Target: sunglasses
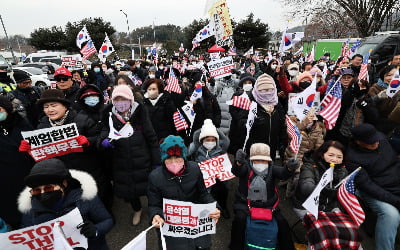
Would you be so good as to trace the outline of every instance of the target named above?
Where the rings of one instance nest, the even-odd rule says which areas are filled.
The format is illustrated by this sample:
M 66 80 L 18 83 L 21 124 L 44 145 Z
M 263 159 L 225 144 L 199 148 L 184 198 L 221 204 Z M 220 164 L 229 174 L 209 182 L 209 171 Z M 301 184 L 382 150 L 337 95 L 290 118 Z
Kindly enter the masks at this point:
M 54 191 L 54 190 L 57 185 L 51 184 L 47 184 L 49 185 L 44 185 L 43 187 L 39 187 L 33 188 L 30 190 L 30 194 L 33 195 L 38 195 L 42 193 L 43 190 L 44 193 L 49 192 Z
M 64 76 L 58 76 L 54 78 L 57 82 L 66 81 L 68 81 L 70 77 Z

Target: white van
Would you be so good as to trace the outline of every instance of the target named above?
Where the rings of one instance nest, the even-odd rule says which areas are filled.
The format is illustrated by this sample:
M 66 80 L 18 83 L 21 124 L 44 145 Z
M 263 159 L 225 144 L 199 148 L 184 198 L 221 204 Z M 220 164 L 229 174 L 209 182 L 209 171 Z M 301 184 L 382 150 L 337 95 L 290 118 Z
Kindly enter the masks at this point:
M 24 61 L 24 63 L 28 63 L 39 62 L 40 60 L 41 59 L 45 58 L 49 58 L 60 57 L 60 59 L 62 55 L 66 55 L 68 53 L 64 52 L 59 52 L 61 51 L 54 52 L 40 51 L 36 53 L 32 53 L 28 55 Z

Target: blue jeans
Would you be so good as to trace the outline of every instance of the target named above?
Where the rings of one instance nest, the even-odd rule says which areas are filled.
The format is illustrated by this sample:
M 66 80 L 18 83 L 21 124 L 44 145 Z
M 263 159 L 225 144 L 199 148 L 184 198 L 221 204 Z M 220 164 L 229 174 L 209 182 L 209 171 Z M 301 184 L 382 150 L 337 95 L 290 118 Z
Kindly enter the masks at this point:
M 364 193 L 360 192 L 362 198 L 368 205 L 377 215 L 377 220 L 376 224 L 375 233 L 376 250 L 395 250 L 395 241 L 398 228 L 400 224 L 400 214 L 397 208 L 388 203 L 377 200 L 369 196 Z

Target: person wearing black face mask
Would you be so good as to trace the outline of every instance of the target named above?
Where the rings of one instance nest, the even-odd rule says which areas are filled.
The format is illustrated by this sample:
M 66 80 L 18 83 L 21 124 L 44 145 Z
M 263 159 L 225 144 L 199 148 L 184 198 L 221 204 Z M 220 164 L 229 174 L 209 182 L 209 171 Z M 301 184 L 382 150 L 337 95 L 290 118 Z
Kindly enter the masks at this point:
M 21 101 L 21 105 L 22 104 L 26 111 L 28 121 L 32 124 L 33 127 L 36 127 L 41 113 L 36 104 L 36 100 L 40 99 L 41 91 L 38 87 L 32 86 L 32 82 L 29 75 L 22 71 L 16 71 L 13 76 L 17 85 L 16 89 L 11 92 L 17 99 Z
M 53 158 L 45 160 L 35 164 L 31 170 L 28 176 L 25 177 L 25 183 L 28 187 L 24 189 L 20 195 L 18 207 L 23 214 L 22 225 L 24 227 L 35 225 L 55 219 L 72 211 L 73 209 L 78 208 L 83 218 L 83 223 L 77 226 L 81 234 L 88 238 L 88 249 L 108 249 L 105 238 L 105 234 L 110 231 L 113 224 L 111 216 L 107 211 L 97 196 L 97 188 L 94 180 L 90 175 L 85 172 L 74 170 L 69 171 L 61 160 Z

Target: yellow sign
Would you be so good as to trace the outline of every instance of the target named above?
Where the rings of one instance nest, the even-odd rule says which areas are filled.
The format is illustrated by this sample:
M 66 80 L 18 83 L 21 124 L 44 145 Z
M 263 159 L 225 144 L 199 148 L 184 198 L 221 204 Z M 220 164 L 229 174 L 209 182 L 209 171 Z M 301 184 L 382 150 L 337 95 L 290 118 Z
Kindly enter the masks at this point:
M 217 45 L 220 46 L 228 45 L 233 42 L 233 38 L 232 37 L 233 33 L 231 21 L 229 13 L 229 10 L 227 6 L 226 0 L 220 0 L 213 4 L 213 5 L 209 10 L 208 12 L 211 18 L 211 22 L 215 23 L 214 24 L 216 41 L 217 41 Z

